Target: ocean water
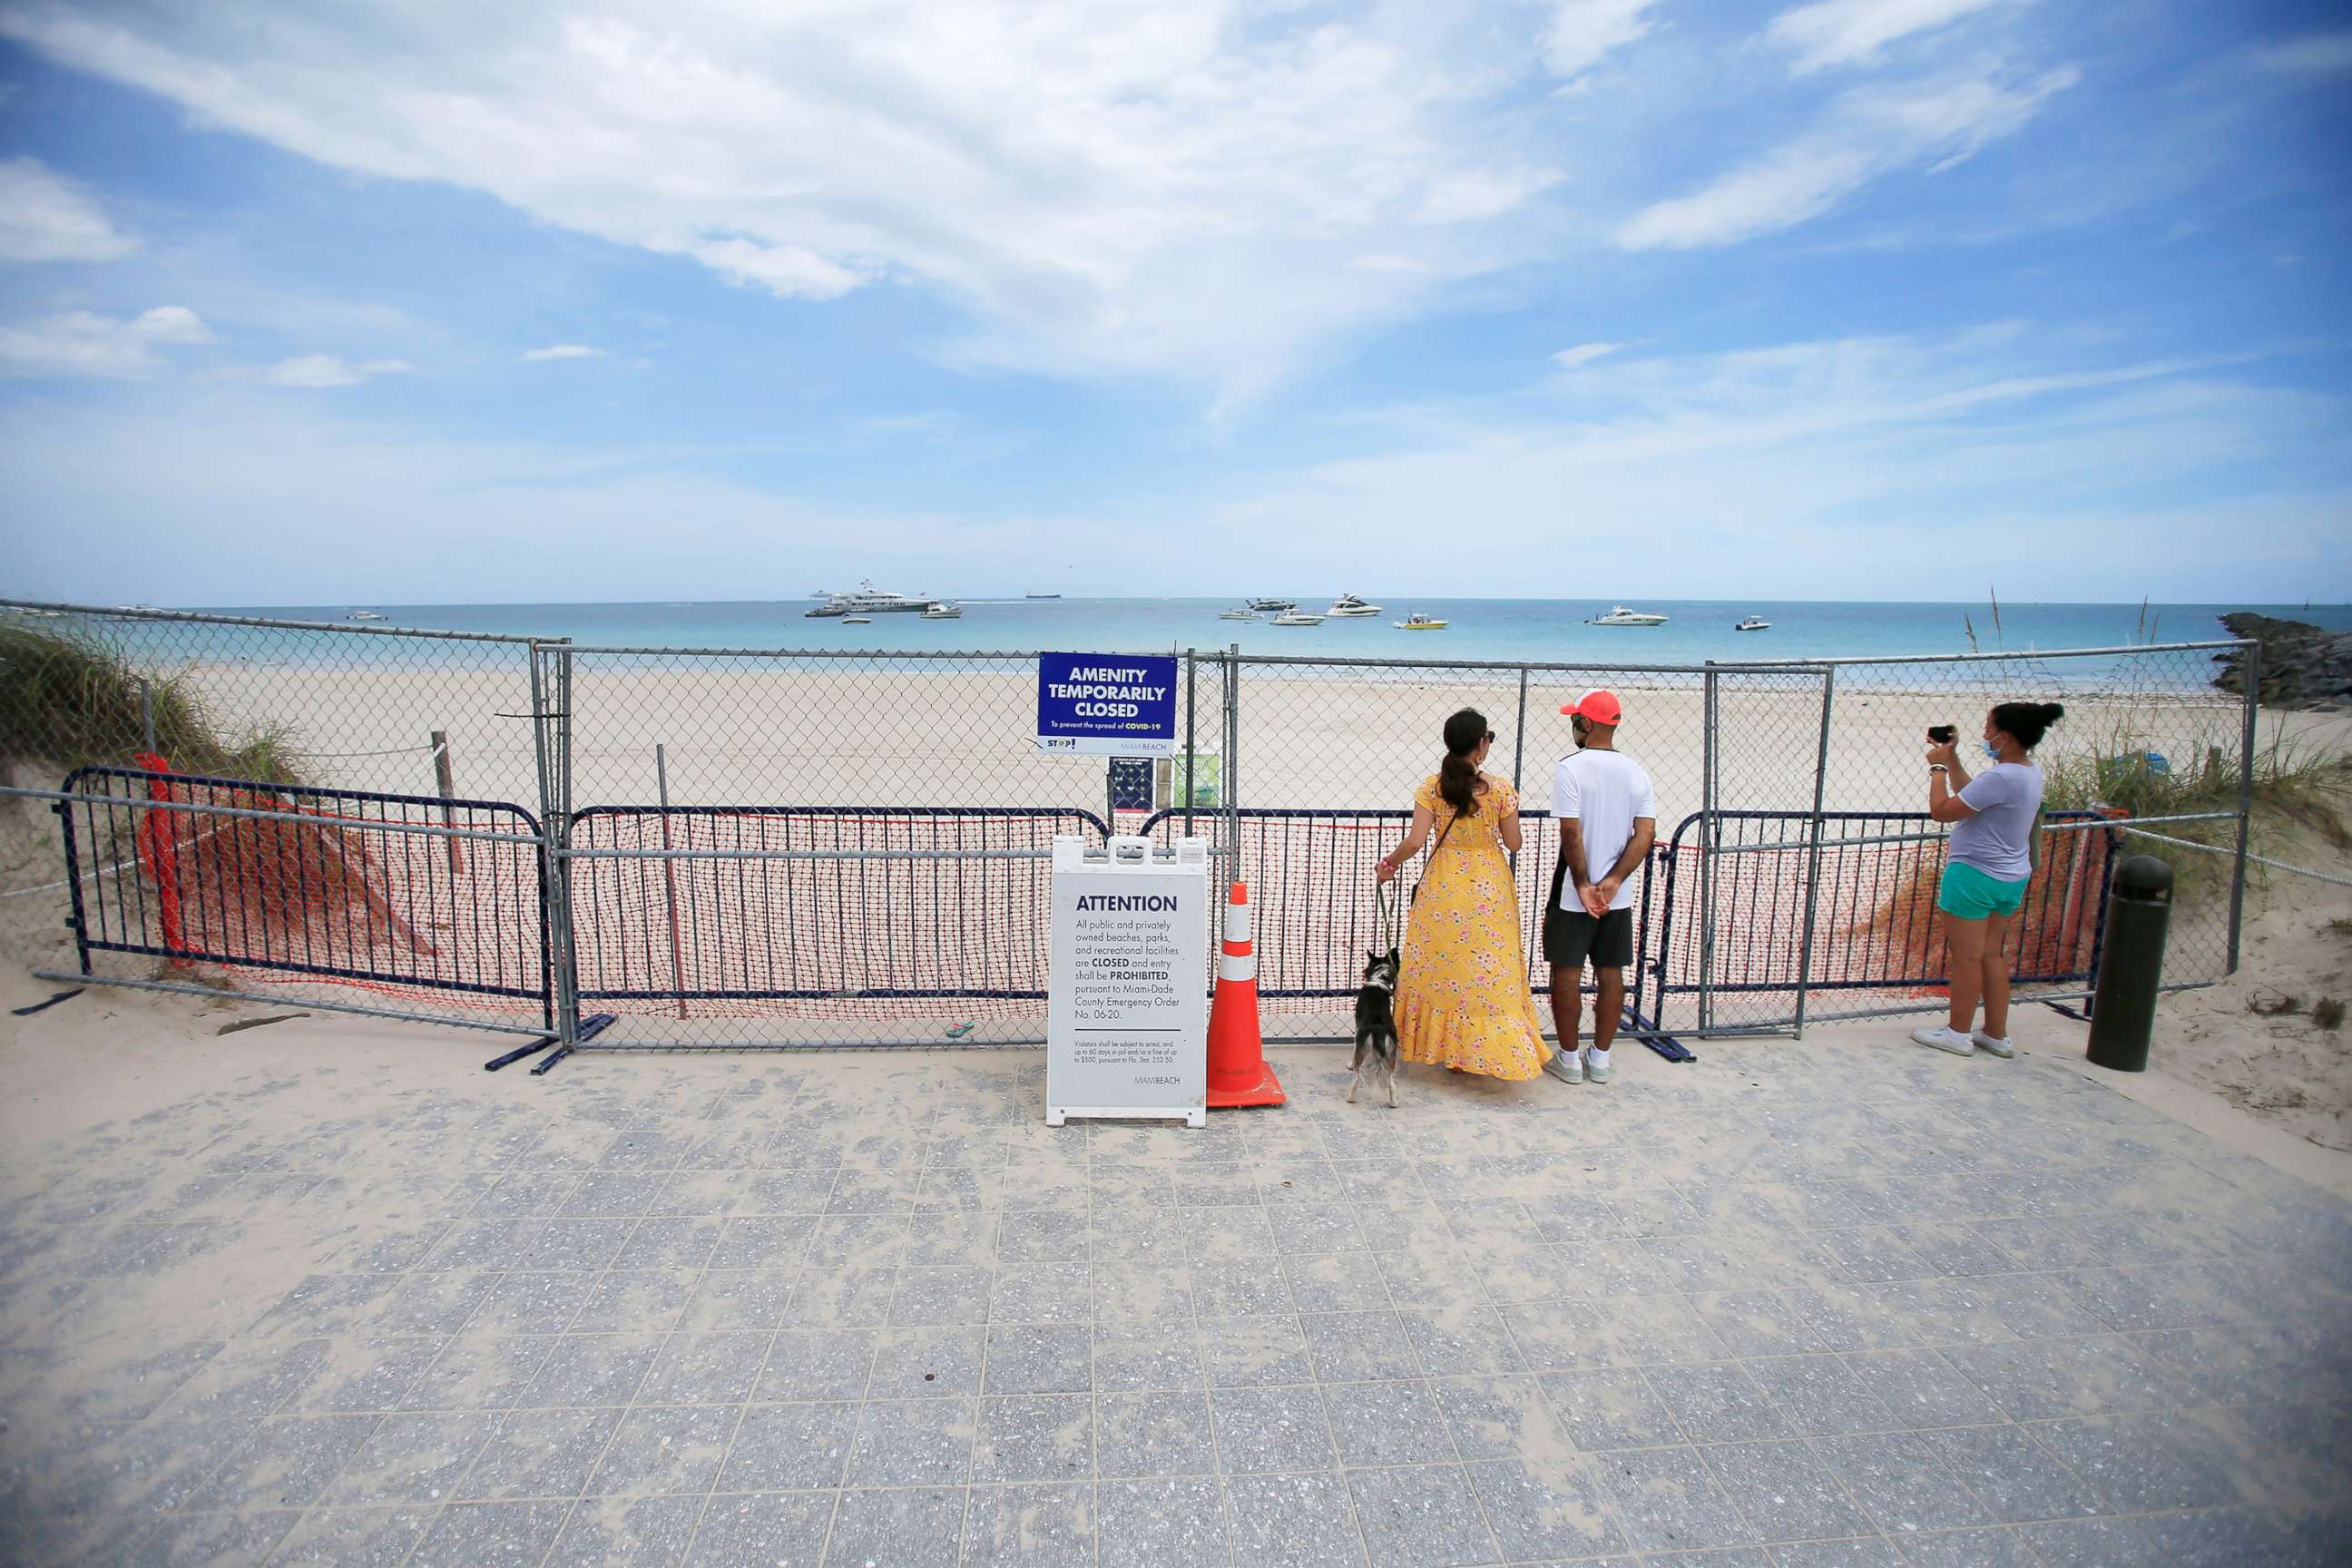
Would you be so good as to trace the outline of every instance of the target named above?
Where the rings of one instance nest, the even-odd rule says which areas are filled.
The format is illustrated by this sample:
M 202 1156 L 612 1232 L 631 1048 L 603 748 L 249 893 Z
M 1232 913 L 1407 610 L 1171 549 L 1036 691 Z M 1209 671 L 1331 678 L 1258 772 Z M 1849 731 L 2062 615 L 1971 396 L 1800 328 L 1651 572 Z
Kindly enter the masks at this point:
M 1612 609 L 1604 601 L 1410 598 L 1367 593 L 1381 614 L 1296 629 L 1218 618 L 1232 602 L 1201 598 L 967 600 L 961 620 L 929 622 L 913 614 L 879 615 L 865 626 L 804 616 L 813 600 L 594 604 L 292 605 L 237 608 L 226 613 L 347 624 L 354 607 L 375 609 L 394 626 L 568 637 L 582 645 L 693 648 L 1140 652 L 1239 647 L 1246 654 L 1297 654 L 1342 659 L 1474 660 L 1686 664 L 1722 660 L 1956 654 L 1977 650 L 2021 652 L 2226 638 L 2219 616 L 2242 608 L 2352 630 L 2352 605 L 2002 604 L 1997 627 L 1989 604 L 1648 600 L 1633 607 L 1671 617 L 1656 628 L 1598 627 L 1584 623 Z M 1450 620 L 1444 631 L 1403 632 L 1392 625 L 1413 610 Z M 1733 625 L 1753 613 L 1773 623 L 1769 632 L 1736 633 Z M 1320 612 L 1328 597 L 1302 597 L 1301 608 Z

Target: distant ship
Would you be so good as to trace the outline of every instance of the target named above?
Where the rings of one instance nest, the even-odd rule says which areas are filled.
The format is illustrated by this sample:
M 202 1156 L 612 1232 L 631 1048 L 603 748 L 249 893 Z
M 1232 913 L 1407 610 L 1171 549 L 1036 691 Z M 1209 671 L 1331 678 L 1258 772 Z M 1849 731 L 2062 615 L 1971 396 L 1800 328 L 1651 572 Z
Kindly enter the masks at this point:
M 1024 598 L 1031 600 L 1058 600 L 1064 596 L 1058 593 L 1025 593 Z
M 909 595 L 879 590 L 868 580 L 861 583 L 859 590 L 854 593 L 836 593 L 829 595 L 824 603 L 803 614 L 808 617 L 842 617 L 877 613 L 898 612 L 921 614 L 936 602 L 929 595 Z
M 1610 614 L 1589 620 L 1586 624 L 1600 626 L 1649 627 L 1665 625 L 1670 617 L 1664 615 L 1636 611 L 1621 605 L 1613 607 Z

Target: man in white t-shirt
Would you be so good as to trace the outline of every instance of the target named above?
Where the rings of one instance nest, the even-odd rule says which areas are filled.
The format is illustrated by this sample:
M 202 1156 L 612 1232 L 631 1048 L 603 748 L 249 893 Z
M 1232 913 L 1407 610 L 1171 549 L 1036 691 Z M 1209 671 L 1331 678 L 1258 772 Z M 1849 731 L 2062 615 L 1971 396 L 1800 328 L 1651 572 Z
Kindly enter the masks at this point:
M 1547 903 L 1543 934 L 1545 958 L 1551 967 L 1551 1002 L 1560 1050 L 1544 1065 L 1546 1071 L 1566 1082 L 1606 1083 L 1611 1076 L 1610 1049 L 1624 1008 L 1624 969 L 1633 962 L 1633 875 L 1654 841 L 1656 807 L 1653 784 L 1640 764 L 1613 748 L 1622 707 L 1612 692 L 1593 689 L 1560 710 L 1570 717 L 1578 749 L 1556 764 L 1551 808 L 1560 835 L 1560 855 Z M 1582 971 L 1589 958 L 1596 973 L 1598 988 L 1592 1046 L 1587 1053 L 1578 1049 Z

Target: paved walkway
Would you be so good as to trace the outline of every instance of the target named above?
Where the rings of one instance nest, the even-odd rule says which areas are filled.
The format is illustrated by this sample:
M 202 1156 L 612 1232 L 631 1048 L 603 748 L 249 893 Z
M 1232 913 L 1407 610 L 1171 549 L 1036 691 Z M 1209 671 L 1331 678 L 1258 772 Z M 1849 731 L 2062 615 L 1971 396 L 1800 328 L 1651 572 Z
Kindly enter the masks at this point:
M 1690 1565 L 2324 1563 L 2352 1556 L 2352 1211 L 2048 1062 L 1969 1060 L 1848 1040 L 1714 1047 L 1683 1068 L 1629 1048 L 1610 1087 L 1494 1086 L 1412 1072 L 1399 1110 L 1343 1105 L 1338 1052 L 1280 1051 L 1289 1109 L 1215 1116 L 1208 1129 L 1045 1129 L 1035 1054 L 583 1059 L 542 1080 L 447 1067 L 421 1088 L 375 1087 L 348 1052 L 320 1111 L 321 1068 L 251 1079 L 8 1163 L 0 1222 L 0 1558 L 32 1563 L 642 1563 L 866 1565 L 1442 1565 L 1604 1561 Z

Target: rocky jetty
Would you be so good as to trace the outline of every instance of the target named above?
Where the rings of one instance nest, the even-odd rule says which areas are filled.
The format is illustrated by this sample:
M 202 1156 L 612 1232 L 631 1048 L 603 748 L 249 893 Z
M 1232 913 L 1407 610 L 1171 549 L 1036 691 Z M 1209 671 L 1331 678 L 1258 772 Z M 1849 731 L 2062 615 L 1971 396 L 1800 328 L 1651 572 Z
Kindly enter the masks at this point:
M 2261 649 L 2259 702 L 2267 707 L 2332 711 L 2352 707 L 2352 632 L 2330 632 L 2304 622 L 2239 611 L 2221 617 L 2233 637 L 2254 640 Z M 2243 689 L 2242 658 L 2235 649 L 2216 656 L 2222 668 L 2213 685 L 2234 693 Z

